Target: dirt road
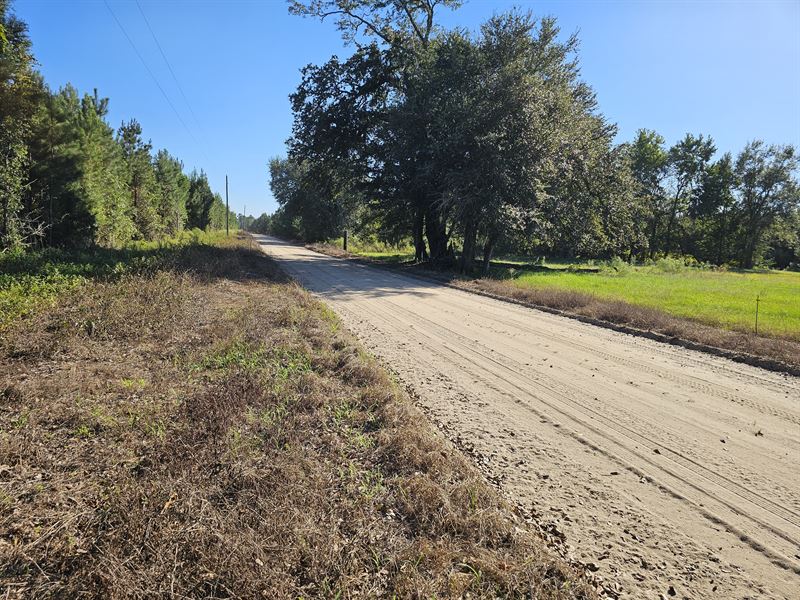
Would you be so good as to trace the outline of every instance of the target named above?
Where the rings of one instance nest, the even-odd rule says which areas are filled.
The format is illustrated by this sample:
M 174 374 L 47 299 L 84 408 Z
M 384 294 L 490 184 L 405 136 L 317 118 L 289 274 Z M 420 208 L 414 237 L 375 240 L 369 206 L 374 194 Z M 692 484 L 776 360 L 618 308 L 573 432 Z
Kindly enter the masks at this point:
M 508 496 L 563 533 L 575 557 L 597 569 L 600 576 L 618 583 L 621 597 L 638 598 L 800 598 L 800 380 L 476 295 L 328 256 L 261 236 L 261 247 L 307 288 L 320 295 L 358 336 L 418 396 L 421 407 L 452 441 L 467 450 Z

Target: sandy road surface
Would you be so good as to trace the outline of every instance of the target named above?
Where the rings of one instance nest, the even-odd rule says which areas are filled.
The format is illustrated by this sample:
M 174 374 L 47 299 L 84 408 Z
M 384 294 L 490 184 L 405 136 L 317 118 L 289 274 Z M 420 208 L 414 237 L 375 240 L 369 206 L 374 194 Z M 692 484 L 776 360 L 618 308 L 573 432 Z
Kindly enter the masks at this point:
M 575 557 L 598 568 L 598 575 L 618 583 L 622 598 L 668 598 L 800 598 L 800 380 L 605 329 L 328 256 L 262 236 L 258 243 L 307 288 L 320 295 L 342 318 L 345 324 L 418 395 L 421 406 L 451 440 L 468 450 L 507 494 L 563 533 Z

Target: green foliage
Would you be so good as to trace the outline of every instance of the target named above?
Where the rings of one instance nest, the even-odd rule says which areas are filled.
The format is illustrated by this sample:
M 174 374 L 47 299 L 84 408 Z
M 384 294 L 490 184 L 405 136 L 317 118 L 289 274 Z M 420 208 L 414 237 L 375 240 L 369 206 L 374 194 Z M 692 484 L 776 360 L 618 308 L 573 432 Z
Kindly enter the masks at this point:
M 266 213 L 265 212 L 248 224 L 247 229 L 249 231 L 260 234 L 267 234 L 271 233 L 272 225 L 272 216 Z
M 132 120 L 127 123 L 123 123 L 118 133 L 118 138 L 128 170 L 127 184 L 133 211 L 133 221 L 136 228 L 136 235 L 139 239 L 150 240 L 156 239 L 161 233 L 158 211 L 159 200 L 155 173 L 153 169 L 151 156 L 152 148 L 150 142 L 144 142 L 142 135 L 142 129 L 138 121 Z
M 220 196 L 213 193 L 210 187 L 206 174 L 202 170 L 198 173 L 194 170 L 189 177 L 188 199 L 186 205 L 188 227 L 204 230 L 211 228 L 221 229 L 225 227 L 225 206 Z M 235 221 L 235 217 L 230 220 L 231 225 Z
M 282 214 L 278 217 L 276 225 L 284 228 L 284 233 L 291 233 L 290 237 L 298 237 L 306 241 L 320 241 L 334 236 L 341 231 L 345 223 L 349 197 L 345 194 L 336 192 L 323 182 L 331 182 L 332 174 L 321 175 L 310 171 L 310 163 L 297 161 L 290 159 L 272 158 L 269 163 L 271 191 L 281 207 Z
M 99 97 L 97 91 L 83 96 L 70 84 L 54 93 L 47 88 L 36 71 L 25 24 L 11 14 L 8 2 L 0 0 L 0 29 L 3 35 L 0 47 L 0 251 L 26 247 L 55 246 L 77 248 L 93 246 L 121 247 L 133 240 L 153 241 L 178 234 L 186 224 L 203 229 L 224 227 L 225 208 L 220 198 L 212 193 L 204 175 L 195 176 L 193 189 L 180 161 L 162 149 L 154 158 L 151 144 L 143 138 L 141 125 L 134 119 L 123 123 L 116 135 L 107 122 L 108 99 Z
M 189 196 L 190 180 L 183 172 L 183 164 L 177 159 L 173 157 L 165 150 L 159 150 L 155 160 L 155 176 L 158 197 L 157 210 L 161 222 L 164 226 L 167 234 L 174 235 L 181 231 L 187 219 L 187 212 L 186 207 Z
M 747 268 L 753 267 L 759 254 L 763 253 L 764 234 L 776 219 L 800 208 L 800 188 L 795 177 L 798 167 L 798 159 L 795 149 L 791 146 L 768 146 L 759 140 L 748 143 L 736 159 L 735 170 L 739 195 L 739 208 L 741 212 L 741 232 L 742 242 L 739 251 L 740 264 Z
M 629 274 L 633 268 L 629 263 L 618 257 L 615 257 L 610 260 L 605 262 L 600 265 L 600 273 L 609 276 L 624 276 Z M 571 264 L 567 270 L 574 271 Z
M 268 348 L 261 345 L 255 345 L 238 339 L 213 350 L 198 362 L 189 366 L 191 371 L 218 371 L 229 372 L 233 370 L 249 372 L 267 372 L 277 385 L 281 385 L 295 377 L 311 370 L 310 358 L 304 351 L 281 346 Z
M 272 187 L 281 207 L 272 219 L 271 232 L 308 241 L 342 236 L 344 231 L 376 233 L 383 243 L 412 239 L 415 259 L 453 263 L 460 252 L 460 269 L 467 272 L 482 247 L 485 270 L 494 252 L 650 260 L 675 254 L 694 257 L 699 261 L 750 267 L 766 260 L 785 267 L 796 262 L 793 228 L 785 226 L 798 205 L 795 149 L 752 142 L 735 159 L 726 154 L 714 162 L 716 147 L 711 137 L 689 134 L 670 147 L 658 132 L 642 129 L 631 143 L 614 146 L 615 128 L 600 115 L 593 92 L 579 77 L 576 36 L 562 37 L 555 20 L 514 11 L 489 18 L 478 34 L 436 28 L 436 2 L 311 0 L 289 4 L 292 14 L 322 18 L 333 14 L 345 40 L 358 42 L 352 56 L 306 67 L 292 102 L 295 118 L 288 159 L 271 162 Z
M 10 13 L 8 0 L 0 0 L 0 29 L 3 33 L 0 49 L 0 249 L 19 245 L 41 233 L 38 225 L 25 209 L 23 195 L 25 185 L 29 180 L 27 176 L 30 162 L 27 144 L 39 108 L 43 93 L 41 80 L 33 69 L 34 61 L 26 25 Z

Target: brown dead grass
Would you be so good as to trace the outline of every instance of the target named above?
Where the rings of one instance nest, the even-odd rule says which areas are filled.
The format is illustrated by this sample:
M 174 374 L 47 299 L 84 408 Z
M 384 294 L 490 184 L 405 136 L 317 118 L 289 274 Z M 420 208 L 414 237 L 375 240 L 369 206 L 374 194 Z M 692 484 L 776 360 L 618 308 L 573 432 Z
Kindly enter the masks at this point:
M 601 299 L 591 295 L 568 290 L 528 288 L 523 289 L 503 280 L 480 279 L 476 280 L 453 280 L 453 284 L 468 290 L 476 290 L 536 306 L 546 307 L 614 324 L 657 333 L 662 335 L 729 351 L 778 361 L 796 369 L 800 369 L 800 343 L 787 339 L 766 337 L 708 326 L 694 321 L 673 316 L 659 310 L 635 305 L 626 302 Z
M 379 366 L 367 357 L 328 310 L 299 288 L 285 281 L 269 260 L 236 244 L 227 248 L 200 248 L 188 259 L 155 272 L 90 284 L 12 328 L 0 346 L 0 592 L 5 597 L 111 598 L 178 597 L 493 597 L 590 598 L 595 594 L 583 574 L 559 560 L 463 458 L 438 436 Z

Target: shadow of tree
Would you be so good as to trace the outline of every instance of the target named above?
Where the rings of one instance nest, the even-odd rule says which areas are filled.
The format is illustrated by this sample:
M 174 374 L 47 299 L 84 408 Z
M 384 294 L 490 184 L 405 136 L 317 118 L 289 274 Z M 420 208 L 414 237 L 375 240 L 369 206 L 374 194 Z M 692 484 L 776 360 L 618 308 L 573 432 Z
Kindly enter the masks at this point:
M 229 243 L 213 244 L 196 241 L 139 248 L 134 247 L 118 249 L 105 248 L 75 249 L 50 248 L 38 251 L 0 257 L 0 273 L 14 279 L 20 279 L 27 276 L 45 278 L 49 276 L 72 277 L 81 277 L 92 280 L 113 280 L 123 275 L 144 274 L 166 271 L 215 279 L 243 280 L 268 278 L 272 280 L 285 281 L 287 277 L 274 261 L 265 256 L 254 243 L 251 248 L 235 243 L 236 237 L 231 236 Z

